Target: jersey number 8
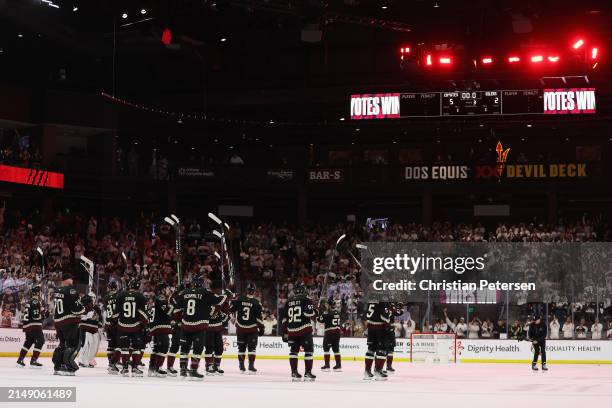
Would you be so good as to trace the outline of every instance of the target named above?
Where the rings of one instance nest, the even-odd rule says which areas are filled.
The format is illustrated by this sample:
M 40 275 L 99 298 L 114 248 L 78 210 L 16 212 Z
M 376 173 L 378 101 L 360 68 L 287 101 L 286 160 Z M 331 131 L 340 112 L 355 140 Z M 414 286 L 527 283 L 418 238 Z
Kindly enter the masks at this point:
M 192 299 L 188 300 L 186 308 L 186 314 L 189 316 L 193 316 L 195 313 L 195 309 L 196 303 L 195 299 Z

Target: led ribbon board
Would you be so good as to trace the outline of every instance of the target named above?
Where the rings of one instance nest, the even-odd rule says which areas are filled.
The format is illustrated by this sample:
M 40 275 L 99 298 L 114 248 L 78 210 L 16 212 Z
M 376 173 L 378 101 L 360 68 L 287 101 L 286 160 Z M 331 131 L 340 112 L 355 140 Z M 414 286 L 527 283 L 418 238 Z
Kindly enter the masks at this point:
M 551 89 L 460 91 L 417 93 L 395 93 L 361 94 L 351 95 L 350 106 L 350 116 L 352 120 L 419 117 L 510 115 L 551 114 L 594 114 L 596 110 L 595 88 L 569 88 L 567 89 Z
M 62 189 L 64 188 L 64 174 L 52 172 L 44 170 L 28 168 L 17 167 L 5 165 L 0 165 L 0 181 L 14 183 L 43 187 Z

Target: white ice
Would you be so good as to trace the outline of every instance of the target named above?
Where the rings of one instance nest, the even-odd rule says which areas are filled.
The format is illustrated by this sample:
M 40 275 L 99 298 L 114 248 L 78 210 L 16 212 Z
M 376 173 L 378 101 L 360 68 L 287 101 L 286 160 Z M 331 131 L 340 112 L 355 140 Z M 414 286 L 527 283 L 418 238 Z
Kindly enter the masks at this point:
M 551 365 L 549 372 L 532 373 L 529 364 L 412 364 L 404 362 L 395 363 L 396 373 L 385 382 L 362 381 L 363 362 L 347 361 L 343 363 L 343 373 L 320 372 L 321 361 L 315 361 L 316 383 L 290 382 L 288 360 L 258 360 L 256 365 L 259 371 L 256 376 L 241 375 L 237 369 L 237 359 L 227 359 L 222 363 L 226 373 L 223 377 L 207 377 L 204 381 L 194 382 L 171 378 L 128 378 L 107 375 L 105 359 L 98 358 L 99 366 L 91 369 L 81 368 L 74 377 L 52 376 L 50 359 L 40 359 L 44 366 L 42 370 L 15 367 L 15 358 L 0 358 L 0 386 L 75 386 L 77 390 L 77 403 L 52 403 L 51 407 L 117 408 L 162 407 L 166 408 L 187 407 L 292 408 L 358 407 L 381 408 L 408 407 L 476 407 L 499 408 L 526 406 L 576 408 L 609 405 L 612 400 L 612 365 Z M 41 407 L 42 403 L 27 403 L 11 404 L 0 403 L 0 407 Z M 303 374 L 303 360 L 299 367 Z

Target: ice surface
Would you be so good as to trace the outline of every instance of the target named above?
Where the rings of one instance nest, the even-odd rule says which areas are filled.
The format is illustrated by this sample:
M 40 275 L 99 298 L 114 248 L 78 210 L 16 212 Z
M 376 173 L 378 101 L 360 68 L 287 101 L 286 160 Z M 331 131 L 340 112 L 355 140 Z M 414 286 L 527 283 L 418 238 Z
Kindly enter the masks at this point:
M 225 359 L 223 364 L 226 374 L 222 377 L 208 377 L 199 383 L 175 378 L 126 378 L 107 375 L 105 359 L 98 358 L 99 366 L 91 369 L 81 368 L 75 377 L 52 376 L 50 359 L 41 359 L 44 369 L 15 368 L 15 358 L 0 358 L 0 386 L 75 386 L 77 390 L 77 403 L 52 403 L 50 407 L 119 408 L 156 407 L 272 408 L 279 407 L 290 408 L 359 407 L 382 408 L 409 407 L 460 407 L 515 408 L 520 405 L 544 407 L 580 407 L 609 405 L 612 400 L 612 365 L 552 365 L 548 373 L 532 373 L 528 364 L 413 364 L 402 362 L 394 363 L 397 373 L 384 382 L 362 381 L 363 361 L 345 361 L 342 373 L 320 372 L 321 361 L 315 361 L 314 372 L 318 377 L 315 383 L 294 383 L 290 381 L 288 360 L 258 360 L 256 365 L 260 373 L 254 376 L 239 374 L 236 359 Z M 0 404 L 0 408 L 7 406 L 19 408 L 46 406 L 40 403 Z M 303 374 L 303 360 L 299 369 Z

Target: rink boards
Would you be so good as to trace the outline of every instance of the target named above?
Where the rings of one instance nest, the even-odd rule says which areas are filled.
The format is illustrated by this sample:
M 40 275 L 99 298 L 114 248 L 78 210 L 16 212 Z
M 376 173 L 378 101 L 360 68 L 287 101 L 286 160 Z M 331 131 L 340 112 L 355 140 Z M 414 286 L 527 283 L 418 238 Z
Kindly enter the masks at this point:
M 464 363 L 521 363 L 531 361 L 531 343 L 511 340 L 457 339 L 457 361 Z M 583 364 L 612 364 L 612 341 L 604 340 L 597 341 L 589 340 L 547 340 L 548 361 L 552 363 Z M 279 336 L 263 336 L 258 339 L 257 358 L 282 359 L 288 358 L 289 349 Z M 0 329 L 0 357 L 17 357 L 26 335 L 19 329 Z M 340 345 L 342 358 L 352 360 L 363 360 L 367 347 L 365 338 L 343 338 Z M 395 360 L 400 361 L 410 361 L 410 339 L 396 339 Z M 237 347 L 236 336 L 228 335 L 224 337 L 224 358 L 235 358 L 238 352 Z M 57 343 L 55 331 L 51 330 L 45 330 L 45 344 L 42 351 L 42 356 L 50 356 Z M 322 337 L 315 337 L 315 358 L 322 359 L 323 355 L 322 342 Z M 107 344 L 103 337 L 100 344 L 98 356 L 104 356 Z M 151 352 L 148 345 L 145 354 Z

